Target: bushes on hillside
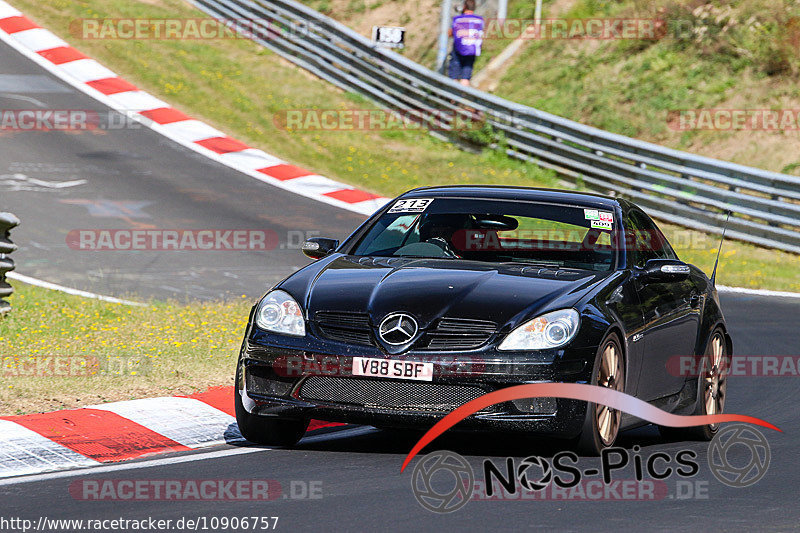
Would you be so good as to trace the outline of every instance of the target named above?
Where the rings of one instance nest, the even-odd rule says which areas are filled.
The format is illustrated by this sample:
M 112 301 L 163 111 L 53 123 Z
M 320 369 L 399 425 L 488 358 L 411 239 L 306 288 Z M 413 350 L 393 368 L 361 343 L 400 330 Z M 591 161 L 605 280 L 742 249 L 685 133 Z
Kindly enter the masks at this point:
M 726 62 L 737 71 L 748 66 L 768 76 L 795 75 L 800 69 L 800 2 L 774 2 L 770 0 L 725 3 L 696 0 L 688 2 L 669 0 L 658 9 L 660 16 L 667 20 L 670 31 L 668 37 L 672 39 L 675 46 L 683 50 L 692 48 L 705 58 Z

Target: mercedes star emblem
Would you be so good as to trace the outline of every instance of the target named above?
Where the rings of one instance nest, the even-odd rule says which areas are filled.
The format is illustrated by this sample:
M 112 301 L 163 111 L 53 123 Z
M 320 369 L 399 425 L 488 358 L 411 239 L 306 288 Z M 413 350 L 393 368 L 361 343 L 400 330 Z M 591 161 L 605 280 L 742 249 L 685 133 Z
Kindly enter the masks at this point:
M 405 344 L 412 340 L 416 335 L 418 331 L 418 325 L 415 319 L 410 315 L 403 313 L 393 313 L 384 318 L 379 327 L 379 334 L 382 340 L 388 344 L 393 345 L 400 345 Z

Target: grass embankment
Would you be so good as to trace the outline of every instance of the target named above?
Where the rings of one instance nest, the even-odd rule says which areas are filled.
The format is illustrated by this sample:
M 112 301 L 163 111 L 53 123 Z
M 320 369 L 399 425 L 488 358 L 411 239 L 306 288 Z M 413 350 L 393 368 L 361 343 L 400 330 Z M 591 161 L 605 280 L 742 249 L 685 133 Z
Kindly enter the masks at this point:
M 454 183 L 485 183 L 556 187 L 554 174 L 489 151 L 477 155 L 463 152 L 420 131 L 287 131 L 276 126 L 273 116 L 288 109 L 373 107 L 358 96 L 343 93 L 247 40 L 83 40 L 69 33 L 72 20 L 87 17 L 183 18 L 202 17 L 201 13 L 178 0 L 139 1 L 119 0 L 89 0 L 79 3 L 63 0 L 44 3 L 34 0 L 15 0 L 15 5 L 39 22 L 151 93 L 242 140 L 327 176 L 388 196 L 418 186 Z M 572 51 L 570 43 L 550 41 L 533 44 L 528 51 L 529 67 L 512 71 L 520 99 L 577 119 L 603 112 L 607 118 L 601 126 L 613 130 L 625 129 L 626 120 L 616 118 L 620 107 L 635 108 L 654 122 L 669 105 L 692 106 L 673 94 L 694 94 L 690 89 L 713 94 L 732 82 L 719 68 L 706 72 L 694 65 L 688 74 L 673 71 L 671 63 L 656 62 L 660 48 L 677 44 L 616 42 L 591 45 L 615 53 L 600 60 L 587 50 Z M 798 256 L 729 241 L 721 259 L 719 283 L 746 287 L 800 291 L 800 276 L 797 271 Z M 716 237 L 668 226 L 667 231 L 681 257 L 710 272 L 717 243 Z M 613 8 L 607 3 L 593 3 L 585 0 L 570 16 L 588 16 Z M 636 72 L 626 61 L 644 62 L 647 53 L 656 54 Z M 624 2 L 619 9 L 634 9 Z M 684 89 L 670 89 L 673 82 Z M 548 55 L 538 58 L 536 50 Z M 638 128 L 622 133 L 638 133 Z
M 5 318 L 0 318 L 0 416 L 86 406 L 105 402 L 166 395 L 189 394 L 217 385 L 232 385 L 235 365 L 251 302 L 243 299 L 226 303 L 198 303 L 191 305 L 158 303 L 143 307 L 132 307 L 76 297 L 11 281 L 16 290 L 11 298 L 12 310 Z
M 772 131 L 730 130 L 680 131 L 673 111 L 703 109 L 754 110 L 800 110 L 800 86 L 796 83 L 800 72 L 800 3 L 769 0 L 739 0 L 731 2 L 705 2 L 701 0 L 667 0 L 606 2 L 598 0 L 579 0 L 565 17 L 578 18 L 660 18 L 667 21 L 669 30 L 664 38 L 655 40 L 546 40 L 529 43 L 500 80 L 495 92 L 502 97 L 613 132 L 708 156 L 775 171 L 800 175 L 800 135 L 796 126 Z

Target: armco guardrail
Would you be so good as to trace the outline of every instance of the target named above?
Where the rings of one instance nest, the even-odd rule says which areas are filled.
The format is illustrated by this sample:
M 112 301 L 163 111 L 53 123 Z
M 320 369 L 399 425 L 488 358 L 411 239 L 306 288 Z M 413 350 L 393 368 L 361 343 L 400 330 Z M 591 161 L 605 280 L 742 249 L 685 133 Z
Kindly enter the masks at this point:
M 10 309 L 10 304 L 3 299 L 12 294 L 13 289 L 7 282 L 5 278 L 5 274 L 15 269 L 14 261 L 7 255 L 18 248 L 10 239 L 10 230 L 15 227 L 20 223 L 19 219 L 11 213 L 0 212 L 0 315 L 7 313 Z
M 726 210 L 732 211 L 728 232 L 730 237 L 768 247 L 800 253 L 800 177 L 766 171 L 674 150 L 590 127 L 460 85 L 394 52 L 378 48 L 365 38 L 339 23 L 291 0 L 193 0 L 196 5 L 216 18 L 229 19 L 234 26 L 248 19 L 241 29 L 251 32 L 254 40 L 300 66 L 346 90 L 357 92 L 390 109 L 411 110 L 421 121 L 439 124 L 444 109 L 466 121 L 478 115 L 490 125 L 495 140 L 510 156 L 556 170 L 562 175 L 582 180 L 592 189 L 603 192 L 613 191 L 631 198 L 655 216 L 701 231 L 721 233 Z

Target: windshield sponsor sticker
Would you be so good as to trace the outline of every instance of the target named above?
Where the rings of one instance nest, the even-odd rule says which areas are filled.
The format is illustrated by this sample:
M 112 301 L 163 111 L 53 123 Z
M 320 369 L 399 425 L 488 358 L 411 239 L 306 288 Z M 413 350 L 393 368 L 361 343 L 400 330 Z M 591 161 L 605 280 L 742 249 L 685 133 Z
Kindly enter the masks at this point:
M 612 230 L 612 222 L 604 220 L 591 220 L 591 228 L 595 229 Z
M 421 213 L 425 211 L 429 205 L 433 202 L 433 198 L 418 198 L 414 199 L 403 199 L 399 200 L 392 206 L 388 212 L 389 214 L 396 213 Z
M 584 215 L 586 220 L 595 221 L 600 221 L 604 222 L 613 223 L 613 213 L 606 211 L 601 211 L 594 209 L 584 209 Z M 597 226 L 592 225 L 593 228 Z

